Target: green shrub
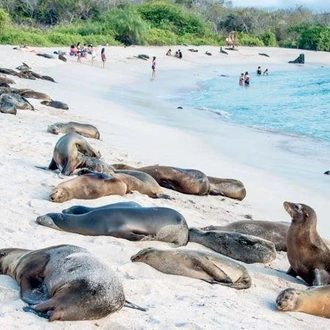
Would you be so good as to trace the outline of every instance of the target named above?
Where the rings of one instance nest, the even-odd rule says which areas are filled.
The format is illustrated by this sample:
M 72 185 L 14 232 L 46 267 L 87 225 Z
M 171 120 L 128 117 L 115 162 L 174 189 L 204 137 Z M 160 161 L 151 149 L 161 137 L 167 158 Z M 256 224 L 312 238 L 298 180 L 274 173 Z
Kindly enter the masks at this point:
M 238 40 L 240 45 L 245 46 L 254 46 L 263 47 L 264 45 L 263 41 L 262 40 L 255 36 L 244 34 L 239 34 Z
M 31 46 L 42 46 L 47 47 L 51 46 L 51 43 L 50 43 L 45 35 L 41 33 L 33 33 L 20 30 L 10 29 L 5 30 L 7 31 L 3 31 L 0 35 L 0 43 L 3 44 L 17 45 L 21 45 L 25 44 Z
M 172 32 L 171 31 L 154 28 L 151 28 L 146 39 L 147 43 L 150 45 L 157 45 L 159 46 L 164 45 L 173 45 L 177 44 L 177 36 Z
M 263 34 L 260 37 L 263 42 L 265 46 L 272 47 L 277 47 L 278 45 L 277 43 L 275 34 L 271 32 L 267 32 Z
M 5 28 L 11 25 L 11 20 L 9 14 L 7 12 L 0 8 L 0 31 L 1 31 Z

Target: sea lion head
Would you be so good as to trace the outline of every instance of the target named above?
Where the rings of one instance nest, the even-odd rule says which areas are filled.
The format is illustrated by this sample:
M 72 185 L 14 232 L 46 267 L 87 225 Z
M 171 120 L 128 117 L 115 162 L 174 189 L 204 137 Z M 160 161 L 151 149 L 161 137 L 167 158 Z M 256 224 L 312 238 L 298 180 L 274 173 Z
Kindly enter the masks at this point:
M 153 254 L 151 253 L 156 251 L 153 249 L 155 248 L 150 247 L 145 249 L 140 250 L 137 254 L 134 255 L 130 258 L 132 262 L 146 262 L 147 264 L 147 260 L 151 259 Z
M 281 311 L 291 311 L 296 310 L 297 306 L 297 299 L 300 294 L 300 292 L 292 288 L 288 288 L 282 291 L 281 291 L 276 300 L 277 309 Z
M 70 194 L 67 188 L 63 187 L 58 187 L 54 188 L 49 197 L 50 201 L 60 203 L 64 202 L 70 199 L 70 197 L 69 199 Z
M 307 205 L 298 203 L 284 202 L 284 207 L 287 212 L 288 212 L 292 219 L 292 222 L 299 223 L 314 222 L 316 218 L 316 214 L 314 210 L 310 207 Z
M 22 255 L 29 251 L 29 250 L 20 249 L 14 248 L 7 248 L 5 249 L 0 249 L 0 274 L 4 274 L 11 275 L 13 274 L 17 264 L 19 260 Z
M 47 129 L 47 132 L 58 135 L 61 131 L 61 125 L 60 127 L 58 123 L 54 123 L 56 124 L 49 125 Z
M 60 220 L 62 220 L 58 218 L 62 215 L 54 213 L 50 213 L 42 216 L 37 217 L 36 222 L 41 225 L 52 228 L 52 229 L 61 230 L 63 230 L 57 226 L 54 221 L 55 219 L 56 221 L 56 217 Z

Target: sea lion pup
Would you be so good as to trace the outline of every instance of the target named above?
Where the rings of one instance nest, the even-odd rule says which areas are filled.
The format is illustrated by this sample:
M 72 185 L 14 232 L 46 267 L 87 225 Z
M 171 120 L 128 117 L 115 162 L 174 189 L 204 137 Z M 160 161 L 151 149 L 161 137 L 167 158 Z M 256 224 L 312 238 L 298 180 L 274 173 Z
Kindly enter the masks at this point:
M 72 122 L 64 123 L 58 122 L 48 126 L 47 131 L 48 132 L 56 135 L 60 133 L 64 134 L 72 132 L 75 132 L 85 137 L 91 138 L 100 139 L 100 134 L 98 130 L 95 126 L 88 124 L 84 124 L 76 122 Z
M 148 240 L 155 240 L 173 243 L 178 246 L 186 245 L 188 241 L 188 226 L 183 216 L 178 212 L 173 209 L 161 207 L 139 207 L 135 208 L 130 207 L 126 208 L 106 208 L 93 211 L 79 215 L 59 213 L 51 213 L 41 216 L 36 219 L 37 223 L 54 229 L 86 235 L 96 236 L 100 235 L 117 237 L 133 241 Z
M 161 198 L 170 199 L 170 197 L 164 193 L 159 185 L 155 179 L 150 175 L 146 173 L 140 171 L 128 170 L 115 170 L 116 177 L 123 181 L 127 186 L 128 192 L 137 191 L 142 194 L 145 194 L 152 198 Z
M 327 171 L 323 173 L 326 175 L 330 175 L 330 170 Z
M 84 214 L 92 211 L 109 208 L 119 208 L 138 207 L 142 207 L 141 205 L 135 202 L 131 201 L 127 202 L 121 202 L 110 204 L 105 205 L 98 207 L 88 207 L 81 205 L 75 205 L 70 207 L 70 208 L 64 209 L 63 208 L 62 213 L 69 214 Z
M 72 174 L 75 169 L 84 167 L 86 162 L 86 158 L 82 157 L 85 155 L 91 157 L 100 158 L 101 156 L 100 152 L 93 147 L 80 135 L 74 132 L 68 133 L 61 137 L 57 142 L 54 148 L 53 157 L 47 169 L 54 170 L 59 169 L 63 175 L 68 175 Z
M 193 228 L 189 229 L 189 241 L 192 242 L 198 243 L 226 256 L 246 263 L 268 263 L 276 258 L 276 252 L 274 244 L 272 242 L 253 236 L 234 232 L 212 231 L 206 231 L 206 232 Z
M 206 175 L 202 172 L 198 170 L 192 169 L 184 169 L 175 167 L 155 165 L 137 168 L 131 167 L 127 165 L 123 164 L 113 164 L 112 166 L 116 169 L 124 169 L 141 171 L 150 175 L 157 181 L 159 185 L 165 188 L 171 189 L 179 192 L 187 194 L 200 195 L 204 195 L 208 194 L 209 190 L 209 181 Z
M 28 110 L 34 110 L 34 108 L 32 104 L 26 99 L 24 97 L 14 93 L 3 93 L 5 94 L 1 94 L 0 99 L 1 102 L 7 102 L 11 103 L 15 105 L 17 109 Z
M 0 250 L 0 273 L 11 276 L 20 285 L 20 295 L 22 300 L 30 305 L 23 310 L 34 312 L 40 316 L 46 317 L 51 321 L 59 320 L 64 321 L 98 319 L 119 310 L 124 306 L 125 298 L 123 287 L 121 282 L 114 272 L 85 249 L 77 246 L 69 245 L 59 245 L 33 251 L 29 250 L 10 248 Z
M 40 103 L 47 106 L 60 109 L 65 110 L 69 110 L 69 106 L 66 104 L 60 101 L 50 100 L 43 100 L 45 101 L 41 101 Z
M 310 288 L 306 290 L 297 290 L 292 288 L 288 288 L 282 291 L 277 297 L 276 302 L 278 310 L 283 311 L 288 311 L 303 312 L 305 313 L 323 317 L 330 318 L 330 286 L 328 285 Z
M 286 242 L 288 230 L 290 225 L 282 222 L 269 221 L 255 220 L 245 220 L 241 221 L 237 221 L 224 226 L 208 226 L 200 229 L 206 231 L 214 231 L 212 230 L 221 231 L 238 232 L 243 234 L 256 236 L 269 241 L 273 242 L 277 251 L 287 251 L 287 247 Z
M 248 289 L 251 285 L 251 279 L 247 270 L 244 266 L 227 257 L 215 253 L 193 250 L 177 250 L 173 251 L 169 250 L 160 250 L 153 248 L 146 248 L 131 257 L 131 262 L 143 262 L 164 273 L 185 276 L 200 279 L 212 284 L 219 284 L 231 287 L 237 289 Z
M 114 195 L 118 195 L 122 196 L 126 193 L 127 189 L 126 184 L 117 178 L 107 174 L 94 172 L 76 177 L 70 180 L 64 182 L 55 187 L 51 193 L 49 197 L 50 201 L 60 203 L 73 199 L 95 199 L 103 196 Z
M 212 195 L 219 195 L 234 199 L 241 200 L 243 200 L 246 196 L 246 190 L 242 182 L 238 180 L 232 179 L 226 179 L 207 176 L 210 184 L 209 194 Z
M 330 251 L 319 235 L 316 228 L 317 218 L 315 211 L 310 207 L 304 204 L 284 202 L 284 208 L 292 218 L 292 220 L 287 237 L 287 254 L 290 265 L 290 269 L 286 273 L 295 277 L 300 276 L 308 285 L 313 286 L 325 285 L 330 284 Z

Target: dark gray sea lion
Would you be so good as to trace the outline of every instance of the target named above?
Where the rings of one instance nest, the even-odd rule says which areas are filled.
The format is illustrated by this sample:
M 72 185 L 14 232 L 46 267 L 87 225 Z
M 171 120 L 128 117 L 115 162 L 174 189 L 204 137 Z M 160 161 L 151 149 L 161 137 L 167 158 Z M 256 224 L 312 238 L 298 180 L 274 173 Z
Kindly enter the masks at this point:
M 180 192 L 185 194 L 204 195 L 208 194 L 209 190 L 209 181 L 206 175 L 202 172 L 198 170 L 192 169 L 184 169 L 175 167 L 155 165 L 137 168 L 131 167 L 127 165 L 123 164 L 113 164 L 112 166 L 116 169 L 125 169 L 141 171 L 150 175 L 157 181 L 160 186 Z
M 201 244 L 211 249 L 228 257 L 247 263 L 268 263 L 276 258 L 276 252 L 274 244 L 271 242 L 251 235 L 247 235 L 235 232 L 211 231 L 203 231 L 193 228 L 189 229 L 189 241 Z
M 98 207 L 88 207 L 81 205 L 75 205 L 67 209 L 62 210 L 62 213 L 69 214 L 84 214 L 93 211 L 109 208 L 121 208 L 138 207 L 142 207 L 141 205 L 135 202 L 131 201 L 127 202 L 121 202 L 109 204 Z
M 326 175 L 330 175 L 330 170 L 323 173 Z
M 207 176 L 210 184 L 209 194 L 212 195 L 220 195 L 239 200 L 243 200 L 245 198 L 246 194 L 246 190 L 242 182 L 238 180 L 234 179 L 226 179 Z
M 135 255 L 131 257 L 131 262 L 143 262 L 164 273 L 191 277 L 203 280 L 211 284 L 219 284 L 238 289 L 248 289 L 251 285 L 251 279 L 247 270 L 244 266 L 227 257 L 215 253 L 193 250 L 160 250 L 152 248 L 148 248 L 140 251 Z
M 33 106 L 28 100 L 21 96 L 17 94 L 13 93 L 5 93 L 0 95 L 0 101 L 3 102 L 7 102 L 11 103 L 15 105 L 17 109 L 28 110 L 34 110 L 34 108 Z
M 37 223 L 54 229 L 86 235 L 96 236 L 100 235 L 107 236 L 112 236 L 134 241 L 147 240 L 155 240 L 173 243 L 178 246 L 186 245 L 188 241 L 188 229 L 187 224 L 183 216 L 178 212 L 170 208 L 156 207 L 140 207 L 134 208 L 131 207 L 127 208 L 112 208 L 100 209 L 79 215 L 59 213 L 51 213 L 41 216 L 36 219 Z
M 0 111 L 1 113 L 10 114 L 16 115 L 17 113 L 17 109 L 15 105 L 13 103 L 4 101 L 2 102 L 0 102 Z
M 123 181 L 127 186 L 128 192 L 137 191 L 141 193 L 141 194 L 145 194 L 152 198 L 163 198 L 169 199 L 171 198 L 165 194 L 157 182 L 153 177 L 146 173 L 140 171 L 130 170 L 115 170 L 116 177 Z
M 50 54 L 44 53 L 36 53 L 37 57 L 38 56 L 44 57 L 50 59 L 54 59 L 55 57 L 55 56 Z
M 67 59 L 64 55 L 60 54 L 58 55 L 58 59 L 64 62 L 67 62 Z
M 325 286 L 309 288 L 306 290 L 299 290 L 291 288 L 288 288 L 282 291 L 278 296 L 276 300 L 276 304 L 279 311 L 288 311 L 301 312 L 321 317 L 330 318 L 330 285 L 325 285 Z
M 20 285 L 20 293 L 21 299 L 31 306 L 25 308 L 26 311 L 31 311 L 52 321 L 60 320 L 66 321 L 98 319 L 119 310 L 124 306 L 125 298 L 123 287 L 121 282 L 114 272 L 85 249 L 77 246 L 69 245 L 58 245 L 34 251 L 14 248 L 0 249 L 0 273 L 11 276 Z
M 44 100 L 46 101 L 41 101 L 41 104 L 55 108 L 56 108 L 64 110 L 69 110 L 69 109 L 68 105 L 60 101 L 56 101 L 52 100 L 48 101 L 49 100 Z
M 269 221 L 255 220 L 245 220 L 241 221 L 237 221 L 224 226 L 208 226 L 200 229 L 206 231 L 214 231 L 212 230 L 221 231 L 225 231 L 238 232 L 243 234 L 256 236 L 269 241 L 273 242 L 277 251 L 287 251 L 287 247 L 286 243 L 288 230 L 290 225 L 282 222 Z
M 117 178 L 103 173 L 92 173 L 79 176 L 74 178 L 70 180 L 64 182 L 55 187 L 51 193 L 49 199 L 53 202 L 61 203 L 73 199 L 95 199 L 104 196 L 114 195 L 118 195 L 122 196 L 126 193 L 127 189 L 127 185 Z
M 72 122 L 64 123 L 58 122 L 48 126 L 47 131 L 53 134 L 64 134 L 72 132 L 75 132 L 83 136 L 90 138 L 100 139 L 100 135 L 99 131 L 95 126 L 88 124 L 84 124 L 76 122 Z
M 54 170 L 59 169 L 63 175 L 68 175 L 72 174 L 75 169 L 85 167 L 86 163 L 86 156 L 91 157 L 100 158 L 101 156 L 100 152 L 93 147 L 80 135 L 74 132 L 68 133 L 61 137 L 57 142 L 54 149 L 52 159 L 47 169 Z
M 287 254 L 290 265 L 290 267 L 287 273 L 295 277 L 300 276 L 309 286 L 317 286 L 330 284 L 330 251 L 319 235 L 316 228 L 317 218 L 315 211 L 310 207 L 304 204 L 284 202 L 284 208 L 292 218 L 292 220 L 287 237 Z

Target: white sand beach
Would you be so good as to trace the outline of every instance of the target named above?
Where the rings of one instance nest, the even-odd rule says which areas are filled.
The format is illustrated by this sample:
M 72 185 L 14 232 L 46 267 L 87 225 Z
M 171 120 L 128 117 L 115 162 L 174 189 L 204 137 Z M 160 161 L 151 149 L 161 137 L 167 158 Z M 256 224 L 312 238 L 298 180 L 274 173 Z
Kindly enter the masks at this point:
M 57 59 L 47 59 L 30 52 L 13 50 L 13 46 L 0 46 L 0 67 L 14 69 L 24 61 L 36 72 L 53 77 L 57 83 L 41 80 L 28 80 L 10 76 L 17 83 L 12 87 L 33 89 L 50 95 L 53 99 L 67 103 L 70 109 L 66 111 L 41 105 L 40 100 L 28 99 L 35 107 L 35 111 L 19 110 L 16 116 L 0 113 L 0 139 L 1 151 L 0 168 L 1 248 L 14 247 L 29 249 L 37 249 L 60 244 L 73 244 L 84 247 L 117 272 L 123 283 L 127 300 L 147 308 L 147 313 L 125 308 L 100 320 L 50 323 L 44 319 L 22 310 L 25 303 L 19 298 L 19 287 L 9 276 L 0 276 L 0 323 L 3 329 L 78 329 L 188 329 L 329 329 L 329 321 L 320 317 L 299 313 L 283 313 L 276 310 L 275 301 L 279 292 L 288 287 L 303 289 L 308 287 L 301 281 L 285 274 L 290 266 L 285 252 L 278 252 L 275 260 L 268 264 L 246 264 L 252 279 L 252 287 L 246 290 L 237 290 L 186 277 L 164 274 L 143 263 L 131 263 L 130 256 L 149 246 L 172 250 L 171 244 L 154 241 L 133 242 L 112 237 L 92 237 L 58 231 L 38 225 L 35 221 L 37 216 L 61 210 L 76 204 L 96 206 L 122 201 L 135 201 L 144 206 L 167 206 L 182 213 L 190 227 L 225 224 L 252 216 L 253 219 L 291 221 L 283 206 L 283 201 L 302 202 L 314 208 L 319 218 L 318 228 L 322 237 L 330 238 L 329 212 L 329 177 L 322 174 L 327 168 L 310 162 L 303 170 L 304 159 L 282 154 L 276 150 L 276 145 L 286 137 L 255 131 L 218 120 L 214 115 L 188 109 L 177 109 L 179 105 L 167 100 L 177 93 L 199 88 L 196 83 L 223 74 L 239 74 L 245 67 L 252 71 L 259 65 L 266 67 L 285 67 L 301 53 L 306 55 L 306 65 L 330 65 L 330 53 L 275 48 L 239 47 L 238 51 L 229 51 L 228 55 L 220 54 L 218 47 L 192 46 L 199 52 L 189 52 L 185 46 L 180 46 L 184 56 L 182 60 L 165 55 L 168 48 L 175 50 L 180 47 L 106 47 L 106 68 L 102 68 L 99 46 L 97 58 L 93 67 L 89 59 L 83 59 L 81 64 L 71 57 L 66 63 Z M 109 163 L 125 163 L 135 166 L 157 164 L 198 169 L 209 175 L 242 180 L 247 190 L 247 196 L 242 202 L 219 196 L 191 196 L 164 189 L 174 200 L 155 199 L 136 193 L 121 196 L 108 196 L 93 200 L 72 200 L 61 204 L 48 201 L 51 189 L 68 178 L 60 178 L 56 173 L 39 169 L 35 166 L 48 166 L 56 143 L 60 136 L 47 133 L 47 126 L 54 122 L 76 121 L 95 125 L 101 133 L 101 140 L 85 139 L 101 152 L 103 160 Z M 278 168 L 289 162 L 294 174 L 293 178 L 278 175 L 272 168 Z M 155 80 L 151 80 L 151 56 L 157 56 L 157 71 Z M 258 168 L 258 158 L 267 157 L 271 167 Z M 183 248 L 208 250 L 201 245 L 189 243 Z M 140 54 L 150 55 L 149 62 L 136 58 Z M 58 48 L 37 49 L 51 54 Z M 219 138 L 215 141 L 209 133 L 216 131 Z M 259 53 L 267 53 L 270 57 L 260 56 Z M 303 176 L 307 172 L 309 176 L 307 182 Z M 213 56 L 204 55 L 208 50 Z

